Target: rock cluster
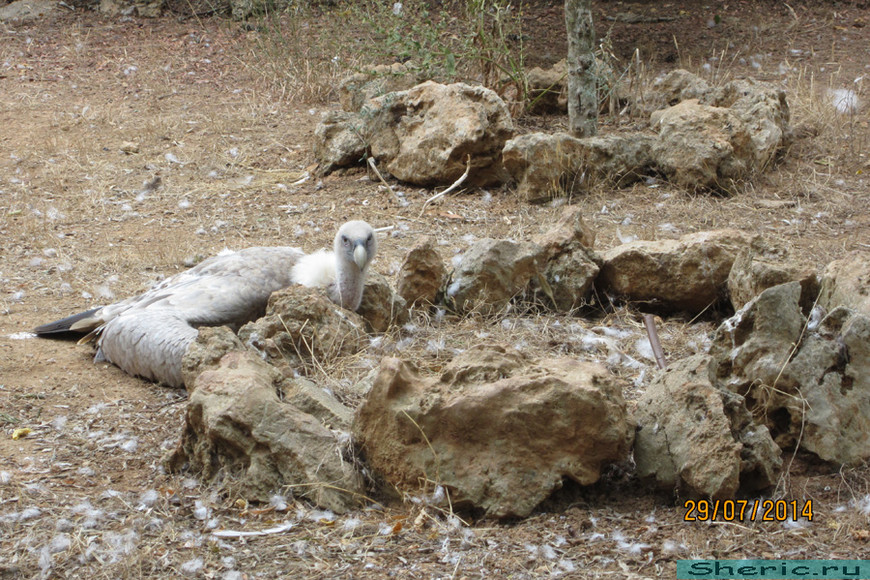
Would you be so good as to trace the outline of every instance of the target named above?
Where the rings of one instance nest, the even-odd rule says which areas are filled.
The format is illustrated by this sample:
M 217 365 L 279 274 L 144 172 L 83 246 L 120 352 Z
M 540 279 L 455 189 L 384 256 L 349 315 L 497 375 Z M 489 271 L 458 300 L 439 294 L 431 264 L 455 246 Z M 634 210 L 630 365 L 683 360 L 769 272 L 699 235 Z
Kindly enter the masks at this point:
M 508 108 L 492 90 L 463 84 L 441 85 L 430 81 L 408 88 L 416 79 L 414 71 L 400 64 L 354 75 L 342 84 L 341 101 L 345 111 L 328 114 L 316 129 L 315 155 L 323 172 L 354 164 L 371 154 L 398 180 L 419 185 L 452 184 L 464 171 L 468 159 L 472 169 L 469 183 L 515 182 L 517 195 L 531 202 L 601 185 L 623 186 L 649 175 L 665 175 L 672 183 L 689 190 L 729 190 L 733 185 L 750 179 L 771 164 L 790 138 L 789 109 L 784 91 L 769 84 L 740 79 L 715 88 L 689 72 L 677 69 L 663 78 L 642 101 L 630 105 L 649 116 L 649 126 L 644 130 L 578 139 L 564 133 L 533 133 L 514 136 Z M 563 107 L 564 67 L 546 71 L 536 69 L 530 72 L 530 93 L 541 108 Z

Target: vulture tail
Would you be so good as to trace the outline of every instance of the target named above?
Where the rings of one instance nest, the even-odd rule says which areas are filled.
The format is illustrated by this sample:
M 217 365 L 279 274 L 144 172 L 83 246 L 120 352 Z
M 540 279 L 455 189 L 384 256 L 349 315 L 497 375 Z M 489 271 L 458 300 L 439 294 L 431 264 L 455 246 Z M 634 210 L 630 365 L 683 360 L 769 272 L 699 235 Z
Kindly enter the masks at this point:
M 101 308 L 99 307 L 87 311 L 72 315 L 62 319 L 41 325 L 33 329 L 33 332 L 39 336 L 60 335 L 71 335 L 73 334 L 80 335 L 92 328 L 87 328 L 79 330 L 72 328 L 76 322 L 89 318 Z

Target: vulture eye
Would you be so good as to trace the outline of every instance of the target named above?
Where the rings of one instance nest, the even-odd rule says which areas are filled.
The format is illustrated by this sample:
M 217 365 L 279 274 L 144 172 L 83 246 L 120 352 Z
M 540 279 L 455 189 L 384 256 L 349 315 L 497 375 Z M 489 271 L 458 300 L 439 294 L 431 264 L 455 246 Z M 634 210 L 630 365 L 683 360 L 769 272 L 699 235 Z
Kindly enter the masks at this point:
M 345 246 L 347 246 L 349 243 L 347 236 L 343 235 L 342 236 L 342 241 Z

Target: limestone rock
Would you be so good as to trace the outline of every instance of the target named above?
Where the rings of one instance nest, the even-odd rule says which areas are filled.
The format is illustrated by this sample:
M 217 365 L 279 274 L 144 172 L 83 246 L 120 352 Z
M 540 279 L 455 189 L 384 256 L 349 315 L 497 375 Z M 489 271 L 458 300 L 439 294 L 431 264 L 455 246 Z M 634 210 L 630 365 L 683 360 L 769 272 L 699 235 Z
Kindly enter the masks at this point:
M 34 20 L 43 19 L 52 14 L 57 12 L 59 4 L 56 0 L 17 0 L 0 7 L 0 22 L 29 22 Z
M 832 310 L 838 306 L 846 306 L 870 317 L 870 252 L 864 251 L 854 251 L 842 258 L 832 262 L 825 268 L 822 277 L 819 303 L 828 310 Z
M 327 173 L 337 168 L 361 163 L 366 154 L 367 146 L 363 136 L 364 126 L 364 120 L 352 113 L 335 111 L 326 114 L 315 129 L 314 154 L 319 164 L 318 171 L 322 173 Z
M 547 70 L 539 67 L 532 67 L 526 74 L 528 89 L 528 96 L 531 103 L 530 113 L 567 113 L 567 75 L 566 60 L 562 59 Z
M 575 205 L 569 205 L 563 209 L 555 225 L 549 228 L 532 240 L 544 249 L 547 259 L 551 259 L 557 256 L 581 247 L 590 249 L 594 247 L 596 235 L 595 231 L 583 218 L 582 208 Z
M 559 310 L 569 311 L 585 304 L 589 293 L 600 270 L 600 259 L 592 250 L 595 238 L 595 231 L 583 220 L 581 207 L 576 206 L 567 206 L 554 226 L 533 240 L 543 248 L 547 262 L 543 273 L 548 289 L 540 288 L 540 279 L 533 279 L 533 284 L 537 282 L 537 288 L 545 293 Z
M 665 110 L 652 113 L 651 124 L 660 134 L 652 149 L 657 166 L 673 184 L 692 190 L 703 188 L 728 188 L 732 182 L 750 178 L 756 169 L 752 137 L 744 122 L 730 109 L 699 104 L 697 100 L 691 98 Z
M 426 238 L 413 247 L 405 257 L 398 273 L 397 282 L 397 291 L 409 305 L 420 304 L 435 304 L 447 277 L 447 270 L 441 257 L 433 246 L 432 239 Z
M 673 363 L 653 381 L 639 401 L 635 416 L 639 427 L 635 437 L 634 454 L 639 477 L 654 479 L 660 488 L 677 490 L 681 494 L 722 499 L 733 498 L 739 489 L 753 491 L 766 488 L 774 484 L 781 465 L 781 452 L 772 439 L 766 427 L 755 424 L 741 397 L 729 391 L 715 387 L 709 379 L 710 356 L 697 355 Z
M 870 317 L 844 307 L 834 308 L 822 321 L 809 323 L 800 309 L 801 285 L 797 282 L 790 282 L 764 291 L 717 329 L 709 352 L 714 358 L 711 375 L 717 384 L 744 396 L 753 415 L 762 418 L 777 443 L 784 448 L 799 446 L 825 460 L 840 464 L 858 464 L 870 458 L 870 346 Z
M 514 349 L 491 346 L 475 346 L 455 358 L 438 378 L 422 378 L 411 363 L 392 358 L 384 358 L 373 387 L 357 414 L 353 430 L 370 468 L 389 485 L 402 490 L 417 490 L 424 480 L 446 486 L 453 505 L 477 507 L 496 517 L 525 516 L 562 484 L 564 476 L 586 486 L 598 480 L 602 465 L 625 458 L 631 444 L 633 430 L 622 396 L 622 383 L 600 366 L 567 358 L 533 361 Z
M 447 290 L 447 297 L 458 311 L 475 311 L 485 314 L 496 312 L 506 306 L 510 299 L 524 291 L 531 280 L 542 272 L 545 262 L 544 250 L 536 243 L 484 238 L 473 244 L 462 257 L 461 261 Z
M 660 132 L 654 153 L 659 168 L 674 182 L 689 189 L 704 188 L 729 188 L 731 181 L 747 179 L 768 166 L 791 137 L 790 112 L 785 92 L 772 84 L 750 80 L 731 81 L 720 87 L 712 87 L 704 80 L 684 70 L 674 70 L 658 82 L 653 93 L 645 95 L 645 103 L 638 103 L 643 109 L 669 107 L 652 113 L 651 125 Z
M 538 201 L 577 191 L 585 190 L 602 183 L 618 186 L 627 185 L 639 179 L 647 172 L 653 161 L 651 150 L 655 139 L 653 135 L 641 133 L 618 134 L 577 139 L 565 133 L 531 133 L 516 137 L 506 143 L 502 155 L 503 164 L 513 180 L 517 182 L 517 194 L 526 201 Z
M 239 337 L 243 343 L 258 350 L 273 364 L 291 377 L 295 369 L 314 358 L 322 364 L 338 357 L 354 354 L 367 346 L 369 340 L 365 330 L 365 322 L 359 314 L 341 308 L 329 300 L 324 291 L 295 285 L 273 293 L 269 301 L 265 316 L 256 321 L 244 325 L 239 331 Z
M 736 230 L 724 229 L 684 235 L 677 240 L 637 241 L 615 247 L 602 255 L 604 263 L 598 278 L 602 288 L 629 300 L 650 302 L 669 310 L 697 313 L 725 298 L 728 275 L 738 254 L 751 244 L 751 236 Z
M 325 426 L 332 429 L 349 430 L 351 426 L 353 415 L 353 410 L 339 402 L 333 394 L 312 381 L 302 377 L 286 378 L 280 384 L 280 390 L 283 395 L 283 400 L 303 412 L 315 417 Z
M 252 352 L 235 350 L 224 354 L 217 365 L 203 371 L 194 381 L 185 417 L 185 425 L 178 448 L 165 460 L 171 470 L 188 469 L 210 479 L 222 473 L 234 476 L 242 497 L 266 502 L 271 495 L 291 486 L 295 493 L 326 509 L 343 512 L 358 506 L 356 493 L 363 492 L 360 477 L 342 456 L 342 444 L 338 436 L 324 426 L 314 417 L 279 399 L 275 384 L 280 374 Z
M 739 253 L 732 266 L 727 283 L 729 297 L 734 310 L 738 310 L 765 289 L 792 281 L 800 281 L 802 288 L 801 306 L 808 312 L 819 293 L 818 278 L 813 270 L 788 260 L 788 251 L 784 248 L 777 248 L 758 238 L 752 245 Z
M 357 312 L 365 321 L 369 330 L 376 333 L 384 332 L 392 326 L 400 326 L 408 322 L 410 318 L 409 310 L 405 301 L 400 295 L 396 294 L 383 276 L 375 272 L 369 272 L 365 285 L 362 300 Z
M 410 89 L 420 82 L 418 72 L 411 63 L 394 63 L 390 65 L 377 65 L 370 69 L 358 72 L 343 80 L 338 86 L 338 97 L 343 110 L 349 112 L 357 112 L 370 100 L 388 93 Z
M 129 15 L 135 14 L 142 17 L 156 18 L 161 14 L 164 4 L 164 0 L 100 0 L 100 13 L 110 16 Z
M 459 83 L 448 85 L 428 81 L 403 91 L 391 92 L 367 101 L 357 114 L 341 113 L 328 115 L 315 130 L 315 156 L 324 172 L 360 161 L 367 150 L 377 161 L 380 166 L 401 181 L 424 186 L 453 183 L 465 172 L 470 155 L 471 168 L 467 183 L 474 185 L 501 183 L 507 176 L 500 162 L 501 152 L 506 141 L 512 136 L 513 126 L 507 105 L 492 91 L 484 87 Z
M 492 91 L 484 87 L 458 83 L 447 85 L 427 81 L 409 90 L 387 94 L 371 101 L 363 108 L 361 115 L 375 119 L 368 134 L 372 154 L 393 176 L 402 181 L 423 186 L 454 183 L 465 171 L 468 155 L 471 159 L 471 171 L 466 183 L 483 185 L 501 182 L 504 178 L 500 164 L 501 151 L 513 132 L 513 125 L 507 105 Z

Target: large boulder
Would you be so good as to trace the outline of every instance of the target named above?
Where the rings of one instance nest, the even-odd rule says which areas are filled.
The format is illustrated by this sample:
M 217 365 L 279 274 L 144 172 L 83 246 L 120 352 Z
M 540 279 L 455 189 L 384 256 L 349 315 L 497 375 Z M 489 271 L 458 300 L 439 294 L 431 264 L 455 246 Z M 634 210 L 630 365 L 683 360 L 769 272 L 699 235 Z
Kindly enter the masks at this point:
M 491 346 L 475 346 L 455 358 L 438 377 L 423 378 L 411 363 L 393 358 L 384 358 L 373 386 L 355 419 L 354 432 L 368 465 L 386 485 L 404 491 L 416 491 L 428 481 L 445 486 L 453 505 L 478 508 L 495 517 L 526 516 L 556 489 L 566 477 L 586 486 L 598 480 L 603 464 L 624 460 L 630 448 L 634 431 L 622 395 L 623 383 L 601 366 L 568 358 L 535 361 L 513 349 Z
M 845 306 L 870 316 L 870 252 L 864 251 L 855 251 L 840 259 L 829 263 L 822 274 L 821 289 L 819 303 L 829 311 L 839 306 Z
M 651 152 L 655 138 L 652 134 L 630 133 L 591 137 L 579 139 L 564 133 L 530 133 L 513 138 L 505 144 L 502 159 L 505 168 L 517 185 L 517 194 L 526 201 L 538 201 L 588 189 L 599 184 L 618 186 L 627 185 L 641 178 L 653 163 Z
M 741 396 L 713 385 L 709 378 L 710 356 L 696 355 L 672 364 L 653 380 L 639 401 L 635 415 L 638 426 L 634 447 L 634 456 L 639 477 L 654 479 L 659 488 L 674 490 L 680 494 L 721 499 L 733 498 L 738 490 L 753 491 L 766 488 L 774 484 L 782 463 L 780 450 L 773 441 L 766 427 L 755 424 Z
M 484 314 L 491 314 L 504 308 L 512 298 L 526 290 L 530 281 L 540 275 L 545 263 L 545 252 L 540 246 L 532 242 L 518 242 L 485 238 L 473 244 L 462 257 L 447 290 L 447 298 L 456 310 L 465 312 L 474 311 Z
M 750 245 L 752 236 L 736 230 L 725 229 L 687 234 L 676 240 L 635 241 L 612 248 L 602 255 L 604 263 L 598 278 L 600 287 L 618 296 L 634 301 L 650 302 L 655 306 L 669 310 L 697 313 L 725 298 L 727 280 L 734 261 L 738 254 Z
M 710 375 L 717 384 L 744 397 L 751 412 L 762 419 L 777 443 L 784 448 L 799 446 L 825 460 L 840 464 L 858 464 L 870 458 L 870 317 L 844 307 L 837 307 L 820 321 L 808 321 L 800 308 L 801 287 L 799 282 L 791 282 L 764 291 L 719 327 L 714 336 L 710 351 L 714 359 Z
M 201 331 L 197 346 L 191 349 L 199 362 L 186 361 L 186 368 L 196 376 L 188 385 L 190 395 L 182 436 L 177 448 L 166 459 L 167 466 L 173 470 L 191 470 L 210 480 L 219 475 L 233 477 L 241 495 L 251 500 L 266 501 L 274 494 L 288 489 L 326 509 L 343 512 L 358 506 L 358 499 L 363 489 L 361 478 L 344 455 L 347 437 L 324 426 L 320 420 L 278 397 L 281 374 L 254 353 L 243 349 L 226 349 L 233 341 L 227 328 L 208 328 Z M 215 351 L 210 353 L 209 340 L 216 340 Z
M 364 137 L 365 120 L 355 113 L 340 111 L 333 111 L 324 115 L 320 123 L 315 127 L 314 142 L 314 155 L 319 164 L 318 171 L 325 174 L 338 168 L 362 163 L 367 153 L 367 143 Z
M 513 135 L 513 124 L 507 106 L 496 93 L 484 87 L 459 83 L 448 85 L 428 81 L 407 90 L 389 93 L 367 101 L 357 114 L 335 114 L 327 117 L 315 132 L 315 155 L 324 172 L 360 160 L 360 144 L 393 176 L 404 182 L 427 186 L 452 183 L 462 176 L 470 162 L 469 184 L 483 185 L 501 182 L 507 178 L 500 161 L 503 145 Z

